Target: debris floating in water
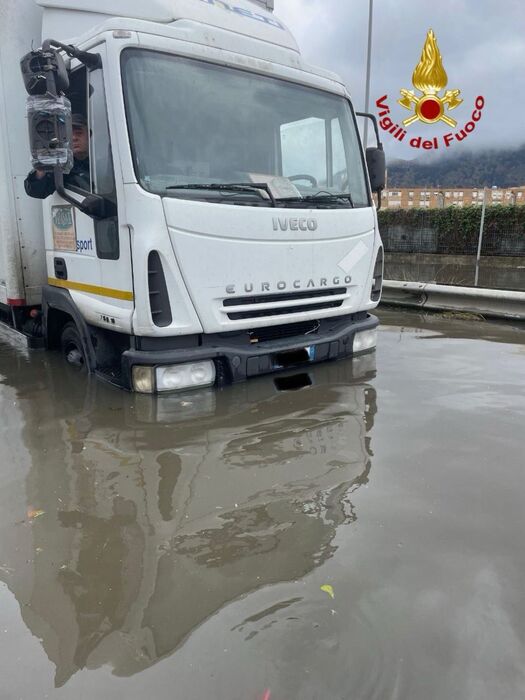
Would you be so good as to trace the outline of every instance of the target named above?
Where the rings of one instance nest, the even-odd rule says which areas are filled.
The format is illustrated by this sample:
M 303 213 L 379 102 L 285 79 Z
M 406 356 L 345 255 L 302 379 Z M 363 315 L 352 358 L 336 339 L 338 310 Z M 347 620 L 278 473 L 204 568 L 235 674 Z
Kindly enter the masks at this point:
M 334 590 L 332 586 L 327 584 L 320 587 L 321 590 L 326 593 L 334 600 L 335 596 Z
M 27 518 L 30 520 L 34 520 L 41 516 L 45 514 L 45 511 L 41 510 L 32 509 L 28 509 L 27 514 Z

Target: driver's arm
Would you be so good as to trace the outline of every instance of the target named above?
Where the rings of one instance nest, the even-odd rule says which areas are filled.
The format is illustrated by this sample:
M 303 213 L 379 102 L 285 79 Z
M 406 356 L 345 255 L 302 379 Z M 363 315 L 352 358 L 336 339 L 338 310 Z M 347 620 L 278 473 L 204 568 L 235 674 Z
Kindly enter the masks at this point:
M 38 170 L 34 170 L 29 173 L 24 183 L 25 190 L 28 196 L 35 198 L 42 199 L 46 198 L 55 192 L 54 174 Z

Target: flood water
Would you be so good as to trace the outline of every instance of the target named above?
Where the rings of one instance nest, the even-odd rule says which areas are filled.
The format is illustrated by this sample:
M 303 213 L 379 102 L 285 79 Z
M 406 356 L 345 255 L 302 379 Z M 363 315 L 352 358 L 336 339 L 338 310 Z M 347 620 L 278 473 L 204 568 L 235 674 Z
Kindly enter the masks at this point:
M 525 696 L 525 352 L 523 328 L 383 311 L 378 353 L 312 369 L 309 388 L 279 393 L 270 377 L 223 390 L 154 399 L 126 394 L 77 374 L 51 353 L 28 353 L 0 339 L 0 700 L 414 700 L 517 700 Z

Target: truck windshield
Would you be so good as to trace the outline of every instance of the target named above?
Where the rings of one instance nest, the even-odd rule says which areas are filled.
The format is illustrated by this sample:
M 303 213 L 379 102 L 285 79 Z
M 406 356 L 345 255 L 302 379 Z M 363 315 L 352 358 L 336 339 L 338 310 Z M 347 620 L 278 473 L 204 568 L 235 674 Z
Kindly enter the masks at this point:
M 247 188 L 222 188 L 205 186 L 250 183 L 272 183 L 274 199 L 293 202 L 295 207 L 305 198 L 305 206 L 340 206 L 369 207 L 370 203 L 356 126 L 348 101 L 340 96 L 246 71 L 142 49 L 128 49 L 123 52 L 122 62 L 124 93 L 136 173 L 142 188 L 163 196 L 182 197 L 216 202 L 269 204 L 269 199 Z M 346 199 L 332 196 L 343 193 Z

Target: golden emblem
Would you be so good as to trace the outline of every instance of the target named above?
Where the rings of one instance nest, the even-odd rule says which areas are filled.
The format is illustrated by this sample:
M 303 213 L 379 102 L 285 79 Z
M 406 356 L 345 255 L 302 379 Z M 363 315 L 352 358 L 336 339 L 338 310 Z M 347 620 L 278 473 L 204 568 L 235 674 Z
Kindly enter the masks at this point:
M 439 50 L 434 32 L 431 28 L 427 34 L 420 61 L 413 72 L 412 81 L 415 88 L 424 94 L 417 96 L 414 92 L 404 89 L 400 90 L 402 97 L 397 103 L 411 111 L 415 108 L 415 113 L 410 117 L 404 120 L 403 125 L 408 126 L 418 120 L 428 124 L 442 121 L 451 127 L 455 127 L 457 122 L 445 114 L 445 109 L 452 110 L 464 101 L 459 97 L 460 90 L 447 90 L 442 98 L 438 93 L 446 87 L 448 79 Z

